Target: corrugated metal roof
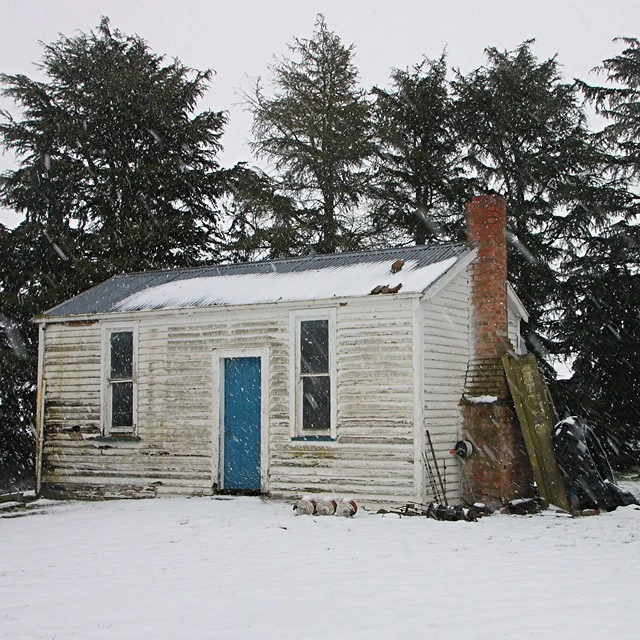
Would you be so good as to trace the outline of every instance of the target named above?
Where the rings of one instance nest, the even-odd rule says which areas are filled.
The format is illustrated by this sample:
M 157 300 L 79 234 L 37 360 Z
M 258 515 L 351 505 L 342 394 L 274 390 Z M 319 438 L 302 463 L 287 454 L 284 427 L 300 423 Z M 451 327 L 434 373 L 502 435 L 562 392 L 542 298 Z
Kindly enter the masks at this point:
M 328 299 L 344 295 L 368 295 L 373 286 L 403 282 L 401 293 L 424 290 L 435 279 L 469 252 L 465 244 L 405 247 L 368 251 L 306 256 L 287 259 L 137 273 L 116 276 L 47 311 L 43 317 L 60 317 L 159 308 L 176 308 L 269 302 L 284 300 Z M 402 271 L 392 277 L 390 265 L 399 258 L 407 264 Z M 243 299 L 243 288 L 248 292 Z

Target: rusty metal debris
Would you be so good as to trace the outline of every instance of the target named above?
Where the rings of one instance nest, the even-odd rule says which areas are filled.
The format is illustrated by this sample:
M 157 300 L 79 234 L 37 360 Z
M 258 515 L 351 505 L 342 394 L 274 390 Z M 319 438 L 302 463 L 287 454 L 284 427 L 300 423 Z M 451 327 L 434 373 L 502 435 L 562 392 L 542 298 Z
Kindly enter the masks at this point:
M 475 522 L 483 513 L 471 507 L 465 507 L 461 505 L 445 505 L 432 502 L 426 505 L 415 503 L 408 503 L 400 507 L 387 509 L 381 509 L 376 512 L 379 514 L 393 514 L 403 516 L 421 516 L 430 518 L 441 521 L 460 521 Z
M 390 287 L 389 285 L 378 285 L 371 291 L 371 295 L 386 294 L 394 294 L 399 292 L 402 287 L 402 283 L 400 283 L 394 287 Z
M 543 509 L 543 504 L 541 498 L 524 498 L 522 499 L 516 499 L 506 502 L 500 510 L 500 513 L 516 515 L 526 515 L 538 513 Z

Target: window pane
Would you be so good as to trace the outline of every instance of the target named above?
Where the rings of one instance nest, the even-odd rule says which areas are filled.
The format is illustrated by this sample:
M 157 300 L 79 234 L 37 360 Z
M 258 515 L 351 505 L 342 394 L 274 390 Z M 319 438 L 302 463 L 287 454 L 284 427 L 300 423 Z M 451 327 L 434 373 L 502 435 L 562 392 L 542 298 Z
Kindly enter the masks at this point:
M 315 320 L 313 321 L 302 321 L 300 328 L 301 373 L 328 373 L 328 345 L 329 341 L 328 336 L 328 320 Z
M 317 377 L 306 377 L 302 379 L 303 394 L 302 405 L 302 426 L 303 430 L 329 430 L 331 425 L 330 420 L 330 376 L 319 376 Z
M 112 394 L 111 428 L 124 427 L 133 427 L 133 382 L 117 382 L 112 384 L 111 388 Z
M 110 379 L 129 379 L 133 377 L 133 332 L 127 331 L 115 332 L 111 334 L 111 364 Z

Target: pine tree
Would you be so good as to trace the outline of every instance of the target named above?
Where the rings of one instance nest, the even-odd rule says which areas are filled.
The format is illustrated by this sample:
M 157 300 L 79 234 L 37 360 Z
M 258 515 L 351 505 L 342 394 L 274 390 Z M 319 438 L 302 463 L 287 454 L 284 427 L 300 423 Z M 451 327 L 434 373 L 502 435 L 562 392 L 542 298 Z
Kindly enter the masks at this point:
M 580 82 L 580 87 L 591 101 L 600 115 L 604 116 L 608 122 L 601 135 L 614 154 L 611 164 L 612 168 L 621 170 L 636 181 L 640 178 L 640 41 L 635 38 L 621 38 L 617 40 L 627 45 L 623 52 L 606 60 L 596 69 L 600 74 L 606 76 L 607 86 L 591 86 L 584 82 Z
M 216 160 L 226 115 L 211 111 L 193 114 L 198 100 L 205 92 L 212 72 L 192 71 L 176 60 L 166 63 L 138 36 L 128 36 L 112 28 L 105 17 L 96 30 L 46 45 L 40 67 L 48 80 L 40 83 L 21 75 L 0 75 L 3 95 L 13 99 L 23 112 L 23 119 L 15 120 L 6 112 L 0 126 L 0 141 L 20 157 L 19 169 L 4 173 L 0 193 L 0 203 L 26 215 L 27 221 L 39 223 L 53 239 L 70 227 L 82 230 L 82 245 L 69 247 L 69 259 L 88 257 L 99 265 L 92 277 L 100 279 L 114 272 L 192 264 L 211 251 L 216 226 L 214 199 L 220 191 L 222 174 Z
M 584 415 L 600 435 L 614 462 L 623 467 L 637 462 L 640 454 L 640 413 L 636 400 L 640 391 L 640 351 L 638 337 L 640 330 L 640 235 L 637 188 L 640 171 L 640 42 L 632 38 L 620 39 L 627 46 L 622 53 L 604 61 L 597 71 L 606 76 L 606 86 L 592 86 L 580 81 L 579 86 L 608 124 L 596 136 L 608 153 L 602 155 L 603 172 L 613 181 L 617 181 L 616 201 L 605 208 L 617 214 L 594 233 L 583 234 L 579 248 L 563 266 L 564 310 L 558 324 L 558 333 L 565 353 L 573 362 L 574 376 L 558 386 L 558 397 L 565 412 Z
M 377 151 L 371 194 L 373 205 L 372 215 L 377 234 L 390 235 L 390 229 L 399 230 L 417 245 L 428 241 L 449 240 L 462 234 L 462 205 L 471 195 L 469 181 L 462 175 L 460 143 L 453 128 L 453 107 L 447 80 L 446 60 L 444 55 L 436 60 L 424 60 L 410 69 L 392 71 L 390 89 L 375 88 L 374 123 Z
M 259 82 L 253 95 L 248 98 L 254 119 L 252 148 L 257 155 L 272 162 L 282 192 L 292 197 L 298 209 L 307 212 L 306 226 L 312 233 L 312 249 L 322 253 L 357 248 L 358 232 L 354 212 L 365 190 L 366 178 L 364 164 L 371 152 L 369 116 L 370 108 L 363 90 L 358 87 L 358 75 L 353 63 L 353 47 L 345 47 L 337 35 L 328 29 L 323 16 L 318 15 L 312 39 L 297 39 L 289 48 L 292 57 L 280 59 L 271 67 L 274 94 L 268 97 Z
M 297 207 L 293 200 L 281 192 L 276 181 L 261 170 L 238 164 L 230 174 L 228 193 L 221 203 L 223 214 L 222 218 L 226 223 L 222 248 L 224 258 L 231 262 L 246 262 L 252 260 L 281 258 L 305 253 L 313 241 L 314 236 L 313 229 L 309 228 L 308 221 L 313 217 L 313 213 Z
M 466 149 L 465 163 L 482 190 L 495 189 L 507 200 L 510 248 L 509 263 L 510 277 L 530 314 L 529 346 L 542 355 L 560 348 L 553 340 L 552 324 L 564 307 L 559 286 L 559 268 L 575 244 L 604 224 L 617 204 L 617 186 L 608 183 L 602 172 L 603 153 L 588 129 L 585 113 L 575 84 L 562 83 L 556 58 L 538 61 L 531 49 L 532 41 L 527 41 L 511 52 L 486 49 L 488 64 L 464 76 L 458 73 L 453 85 L 457 129 Z
M 637 462 L 640 454 L 640 412 L 637 401 L 640 394 L 640 253 L 640 227 L 619 219 L 583 246 L 583 250 L 565 264 L 563 283 L 565 306 L 559 328 L 565 351 L 572 360 L 573 378 L 556 385 L 556 400 L 560 410 L 569 415 L 581 415 L 596 429 L 616 466 L 625 467 Z
M 16 434 L 26 425 L 33 424 L 36 336 L 30 317 L 119 272 L 190 265 L 217 257 L 220 233 L 216 200 L 230 178 L 216 161 L 226 114 L 208 110 L 196 113 L 197 102 L 205 93 L 212 72 L 191 70 L 176 60 L 169 62 L 152 52 L 143 38 L 121 34 L 105 17 L 94 31 L 60 39 L 45 46 L 40 68 L 46 79 L 38 82 L 23 75 L 0 75 L 3 96 L 14 99 L 22 117 L 15 119 L 7 112 L 0 113 L 0 145 L 18 155 L 18 167 L 0 176 L 0 205 L 25 215 L 24 222 L 11 232 L 3 230 L 0 266 L 0 301 L 5 320 L 0 321 L 0 367 L 4 372 L 0 386 L 0 424 Z
M 15 488 L 28 487 L 33 478 L 34 448 L 32 416 L 35 405 L 35 378 L 31 378 L 35 371 L 35 346 L 32 342 L 35 338 L 33 332 L 27 332 L 26 337 L 20 329 L 28 320 L 29 305 L 25 314 L 25 297 L 30 293 L 24 290 L 22 299 L 12 295 L 10 300 L 4 290 L 4 282 L 0 281 L 0 493 Z M 3 264 L 1 268 L 4 274 L 17 267 L 11 258 L 16 254 L 12 251 L 12 234 L 0 224 L 0 254 Z M 27 270 L 30 266 L 26 264 L 22 267 Z

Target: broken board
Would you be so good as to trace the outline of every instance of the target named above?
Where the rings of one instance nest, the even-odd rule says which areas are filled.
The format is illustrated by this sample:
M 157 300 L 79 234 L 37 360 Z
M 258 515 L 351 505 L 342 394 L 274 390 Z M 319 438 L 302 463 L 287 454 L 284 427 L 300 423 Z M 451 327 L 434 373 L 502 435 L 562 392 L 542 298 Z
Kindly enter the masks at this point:
M 536 358 L 532 353 L 521 356 L 503 356 L 502 361 L 531 463 L 540 496 L 546 506 L 552 504 L 570 512 L 571 508 L 566 485 L 558 467 L 552 443 L 552 430 L 558 419 L 549 390 L 538 369 Z

